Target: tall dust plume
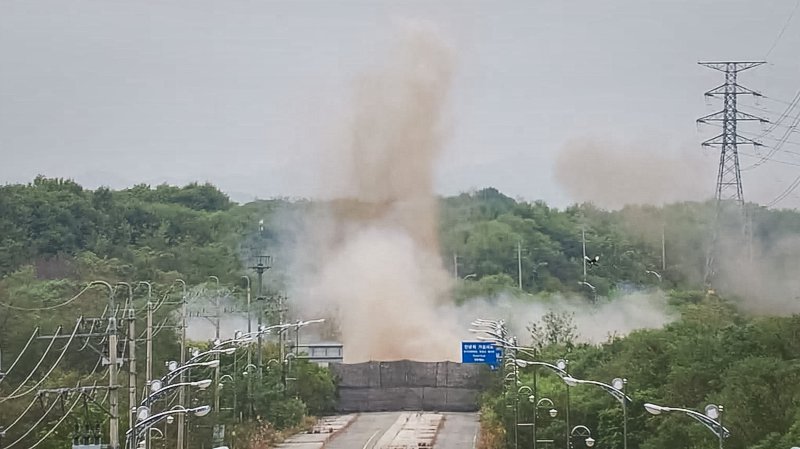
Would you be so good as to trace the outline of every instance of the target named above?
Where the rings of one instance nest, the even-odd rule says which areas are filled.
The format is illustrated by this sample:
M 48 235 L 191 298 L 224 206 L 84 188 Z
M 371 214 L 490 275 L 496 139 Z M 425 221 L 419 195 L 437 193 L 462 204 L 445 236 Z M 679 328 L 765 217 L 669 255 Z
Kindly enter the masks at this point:
M 293 297 L 299 304 L 298 312 L 307 315 L 325 313 L 337 322 L 347 361 L 412 359 L 417 360 L 453 360 L 458 357 L 459 339 L 454 327 L 443 325 L 439 308 L 447 300 L 451 282 L 438 253 L 438 208 L 433 189 L 435 163 L 442 147 L 447 101 L 454 69 L 452 52 L 434 28 L 425 24 L 407 24 L 382 65 L 359 78 L 352 99 L 352 107 L 342 141 L 323 156 L 325 163 L 320 178 L 326 186 L 322 195 L 333 198 L 312 213 L 313 219 L 306 225 L 301 247 L 295 250 L 295 262 L 308 277 L 298 281 Z

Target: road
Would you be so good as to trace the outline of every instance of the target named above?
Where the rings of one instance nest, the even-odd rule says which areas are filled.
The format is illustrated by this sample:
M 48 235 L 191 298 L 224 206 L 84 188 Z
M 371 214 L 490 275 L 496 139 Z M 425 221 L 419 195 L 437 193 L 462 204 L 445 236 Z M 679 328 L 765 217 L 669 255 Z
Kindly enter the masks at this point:
M 376 446 L 386 432 L 400 418 L 401 412 L 381 412 L 377 413 L 363 413 L 345 430 L 326 445 L 325 449 L 381 449 Z M 438 433 L 435 449 L 473 449 L 478 429 L 478 416 L 474 413 L 444 413 L 445 418 L 444 423 Z
M 445 413 L 445 419 L 443 424 L 438 433 L 434 449 L 474 449 L 479 427 L 479 422 L 477 413 Z

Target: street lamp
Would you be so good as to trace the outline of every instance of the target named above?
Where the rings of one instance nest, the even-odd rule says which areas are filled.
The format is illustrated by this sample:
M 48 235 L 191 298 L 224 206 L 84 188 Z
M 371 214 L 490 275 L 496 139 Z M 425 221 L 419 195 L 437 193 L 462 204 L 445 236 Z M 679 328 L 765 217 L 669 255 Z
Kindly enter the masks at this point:
M 212 383 L 212 379 L 207 379 L 198 381 L 178 383 L 164 386 L 161 380 L 152 380 L 151 385 L 151 394 L 141 401 L 140 405 L 149 407 L 150 403 L 154 400 L 170 391 L 181 387 L 188 386 L 203 390 L 207 389 Z
M 647 411 L 655 416 L 665 412 L 681 412 L 701 423 L 718 437 L 719 443 L 719 448 L 723 449 L 723 439 L 730 437 L 730 431 L 724 427 L 722 418 L 723 414 L 723 405 L 710 404 L 706 406 L 703 413 L 692 410 L 681 408 L 660 406 L 652 403 L 647 403 L 643 405 Z
M 653 270 L 646 270 L 645 273 L 647 274 L 651 274 L 657 277 L 659 282 L 663 281 L 662 280 L 662 275 L 657 272 Z
M 633 401 L 626 393 L 627 379 L 623 378 L 617 378 L 613 379 L 611 384 L 607 384 L 600 382 L 589 380 L 576 379 L 570 376 L 562 378 L 566 384 L 570 386 L 576 386 L 580 384 L 586 384 L 598 386 L 615 398 L 621 403 L 623 410 L 623 448 L 627 449 L 627 432 L 628 422 L 627 405 Z
M 530 367 L 536 368 L 540 366 L 547 368 L 563 379 L 564 378 L 569 376 L 567 371 L 568 361 L 565 359 L 560 359 L 554 364 L 517 358 L 514 362 L 516 366 L 521 368 Z M 570 407 L 569 384 L 567 384 L 565 394 L 565 419 L 567 431 L 569 430 L 570 420 Z M 538 386 L 538 370 L 534 369 L 533 376 L 533 382 L 534 396 L 538 395 L 537 384 Z M 536 446 L 536 428 L 534 424 L 534 449 Z M 536 417 L 534 413 L 534 421 Z
M 231 348 L 217 349 L 212 349 L 204 352 L 200 352 L 197 348 L 192 351 L 192 357 L 186 362 L 187 364 L 194 363 L 203 358 L 207 357 L 211 355 L 220 354 L 228 355 L 232 354 L 236 351 L 237 347 L 229 347 Z
M 156 414 L 151 416 L 149 407 L 143 406 L 137 407 L 136 414 L 137 422 L 133 427 L 126 432 L 126 438 L 127 446 L 132 449 L 136 449 L 138 439 L 140 434 L 146 431 L 155 424 L 174 415 L 183 415 L 191 413 L 199 417 L 205 416 L 211 411 L 211 407 L 207 405 L 186 409 L 179 405 L 170 410 Z
M 536 400 L 536 396 L 531 395 L 527 398 L 534 406 L 533 416 L 531 425 L 532 427 L 533 446 L 535 449 L 538 442 L 537 431 L 537 422 L 539 409 L 549 407 L 548 413 L 551 418 L 554 418 L 559 414 L 552 400 L 546 397 Z
M 521 425 L 526 425 L 524 424 L 519 423 L 519 399 L 520 395 L 531 397 L 533 392 L 533 390 L 528 385 L 523 385 L 517 389 L 517 393 L 514 398 L 514 436 L 515 448 L 519 447 L 518 446 L 518 430 Z
M 584 438 L 585 445 L 589 448 L 594 447 L 595 440 L 591 436 L 591 432 L 589 428 L 583 425 L 577 425 L 570 430 L 569 437 L 569 447 L 572 448 L 574 447 L 573 442 L 574 437 L 579 437 Z

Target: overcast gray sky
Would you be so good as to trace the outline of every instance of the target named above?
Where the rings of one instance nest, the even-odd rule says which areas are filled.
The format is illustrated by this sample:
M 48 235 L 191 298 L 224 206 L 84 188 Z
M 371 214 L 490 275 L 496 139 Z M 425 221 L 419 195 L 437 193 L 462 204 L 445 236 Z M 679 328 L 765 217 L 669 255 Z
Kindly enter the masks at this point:
M 707 105 L 701 93 L 722 83 L 722 74 L 697 66 L 697 60 L 765 59 L 797 1 L 713 0 L 401 1 L 137 0 L 0 0 L 0 183 L 28 182 L 37 174 L 72 178 L 89 187 L 212 181 L 239 201 L 261 197 L 314 195 L 317 187 L 311 163 L 342 115 L 355 78 L 366 67 L 380 61 L 397 19 L 426 19 L 439 25 L 455 49 L 458 65 L 451 100 L 451 130 L 438 169 L 437 187 L 443 195 L 492 185 L 510 196 L 546 200 L 560 206 L 581 198 L 554 173 L 568 141 L 597 142 L 602 151 L 610 146 L 620 158 L 633 151 L 630 170 L 655 170 L 648 160 L 672 167 L 661 175 L 681 186 L 698 177 L 701 193 L 689 189 L 682 195 L 713 195 L 717 154 L 698 145 L 716 130 L 695 127 L 695 119 L 721 107 L 718 101 Z M 800 12 L 796 13 L 767 59 L 770 64 L 741 74 L 741 83 L 770 97 L 759 104 L 769 118 L 779 116 L 800 86 Z M 800 167 L 771 161 L 744 173 L 746 199 L 767 203 L 800 175 Z M 774 159 L 800 165 L 800 134 L 795 132 Z M 611 156 L 610 167 L 598 168 L 606 184 L 615 182 L 617 163 Z M 580 150 L 566 162 L 585 177 L 593 174 L 580 164 Z M 779 205 L 800 205 L 797 195 Z M 746 128 L 756 135 L 762 129 L 755 125 Z M 688 166 L 703 165 L 699 175 Z M 743 155 L 743 166 L 754 160 Z

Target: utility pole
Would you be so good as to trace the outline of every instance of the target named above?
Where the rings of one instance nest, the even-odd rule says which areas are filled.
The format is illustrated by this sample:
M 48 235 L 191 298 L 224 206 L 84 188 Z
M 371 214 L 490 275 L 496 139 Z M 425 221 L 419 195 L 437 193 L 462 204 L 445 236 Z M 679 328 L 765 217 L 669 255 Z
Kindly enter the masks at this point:
M 251 320 L 251 282 L 249 276 L 245 275 L 241 277 L 246 280 L 246 289 L 247 311 L 247 332 L 250 336 L 252 331 Z M 247 412 L 248 414 L 248 419 L 252 410 L 252 375 L 247 375 L 247 397 L 248 405 Z M 247 366 L 246 370 L 249 374 L 250 367 L 252 363 L 252 356 L 251 345 L 247 345 L 246 351 L 247 351 Z M 178 449 L 182 449 L 180 446 Z
M 216 276 L 209 276 L 209 278 L 215 281 L 217 289 L 215 293 L 215 341 L 220 340 L 220 317 L 221 313 L 220 309 L 219 288 L 219 278 Z M 220 390 L 219 385 L 220 371 L 219 364 L 215 367 L 214 378 L 214 412 L 218 419 L 220 414 Z M 217 352 L 215 355 L 216 360 L 219 360 L 220 356 Z
M 453 269 L 454 279 L 457 281 L 459 279 L 458 272 L 458 257 L 457 253 L 453 253 Z
M 153 350 L 152 346 L 153 328 L 153 324 L 152 320 L 153 316 L 152 289 L 152 284 L 147 281 L 139 281 L 137 284 L 137 288 L 143 285 L 147 287 L 146 318 L 146 351 L 145 384 L 147 388 L 145 393 L 146 397 L 149 397 L 150 387 L 153 379 L 152 372 Z M 151 441 L 150 434 L 149 432 L 145 434 L 145 448 L 150 449 Z M 134 335 L 134 343 L 136 337 Z M 133 403 L 130 407 L 134 407 Z M 148 401 L 148 407 L 150 404 Z
M 585 226 L 583 227 L 582 228 L 582 249 L 583 277 L 583 282 L 586 282 L 587 278 L 587 268 L 586 263 L 587 259 L 586 252 Z
M 738 151 L 738 144 L 751 144 L 755 146 L 762 146 L 759 142 L 739 135 L 737 129 L 738 121 L 758 121 L 765 124 L 768 120 L 737 110 L 737 96 L 744 95 L 762 96 L 761 94 L 737 84 L 737 73 L 765 64 L 764 61 L 719 61 L 715 62 L 697 62 L 703 66 L 725 73 L 725 83 L 706 92 L 705 97 L 723 97 L 723 109 L 698 119 L 697 123 L 721 122 L 722 133 L 703 142 L 703 147 L 717 147 L 721 150 L 715 191 L 716 209 L 711 242 L 706 261 L 705 283 L 709 289 L 716 272 L 716 257 L 721 211 L 724 202 L 735 201 L 744 217 L 745 212 Z M 750 231 L 745 219 L 743 226 L 745 237 Z
M 523 287 L 522 282 L 522 270 L 521 249 L 521 242 L 518 241 L 517 246 L 518 271 L 518 282 L 519 288 L 521 291 Z
M 263 357 L 263 337 L 260 331 L 261 329 L 264 311 L 263 308 L 263 304 L 265 300 L 263 293 L 263 273 L 271 268 L 271 256 L 262 255 L 256 257 L 256 265 L 251 267 L 258 275 L 257 294 L 256 300 L 259 305 L 258 310 L 258 342 L 257 365 L 260 379 L 262 375 Z
M 129 408 L 128 412 L 129 424 L 129 428 L 133 428 L 135 421 L 135 407 L 137 403 L 137 382 L 136 359 L 136 342 L 135 319 L 135 309 L 133 305 L 133 288 L 130 283 L 124 282 L 117 282 L 116 286 L 123 286 L 127 287 L 128 292 L 128 308 L 126 312 L 128 324 L 128 334 L 127 338 L 129 354 L 129 381 L 128 385 L 129 391 Z
M 186 341 L 187 319 L 187 286 L 185 281 L 177 278 L 175 282 L 180 282 L 182 287 L 181 306 L 181 325 L 180 366 L 184 366 L 186 361 Z M 177 449 L 183 449 L 184 443 L 184 431 L 185 415 L 181 412 L 177 417 Z M 184 388 L 179 388 L 179 406 L 185 406 L 185 397 Z M 183 370 L 180 374 L 179 382 L 183 384 L 186 380 Z
M 666 261 L 665 240 L 665 227 L 666 226 L 662 225 L 661 242 L 661 248 L 662 268 L 661 266 L 662 273 L 664 273 L 666 269 Z
M 104 286 L 109 290 L 108 303 L 108 353 L 109 385 L 109 445 L 110 449 L 119 449 L 119 411 L 117 376 L 118 372 L 118 348 L 116 314 L 114 296 L 114 289 L 110 284 L 104 281 L 92 281 L 89 286 L 100 285 Z

